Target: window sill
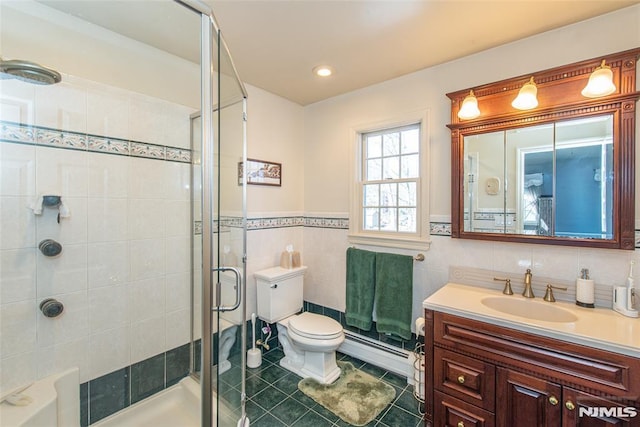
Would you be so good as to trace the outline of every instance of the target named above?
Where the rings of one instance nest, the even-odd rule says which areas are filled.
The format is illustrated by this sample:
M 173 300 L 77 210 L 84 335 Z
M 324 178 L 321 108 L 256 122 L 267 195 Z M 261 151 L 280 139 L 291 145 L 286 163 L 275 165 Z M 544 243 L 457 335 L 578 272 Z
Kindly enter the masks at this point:
M 375 235 L 359 233 L 359 234 L 348 234 L 348 240 L 350 244 L 356 244 L 377 246 L 403 249 L 420 250 L 429 250 L 432 241 L 427 237 L 423 238 L 388 236 Z

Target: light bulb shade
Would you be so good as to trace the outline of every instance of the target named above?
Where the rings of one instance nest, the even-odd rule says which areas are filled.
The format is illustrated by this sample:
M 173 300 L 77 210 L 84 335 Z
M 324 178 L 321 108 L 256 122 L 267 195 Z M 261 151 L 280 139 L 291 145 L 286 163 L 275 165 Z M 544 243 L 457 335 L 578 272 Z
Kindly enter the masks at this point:
M 478 102 L 472 90 L 471 90 L 468 96 L 465 97 L 463 101 L 460 109 L 458 112 L 458 117 L 463 120 L 473 119 L 480 115 L 480 111 L 478 107 Z
M 513 100 L 512 105 L 515 109 L 526 110 L 532 109 L 538 106 L 537 93 L 537 87 L 534 81 L 532 76 L 530 81 L 523 85 L 519 92 L 518 96 Z
M 610 67 L 605 65 L 605 60 L 603 60 L 601 65 L 593 71 L 586 86 L 581 92 L 583 96 L 590 98 L 605 96 L 614 93 L 617 88 L 613 82 L 613 73 Z

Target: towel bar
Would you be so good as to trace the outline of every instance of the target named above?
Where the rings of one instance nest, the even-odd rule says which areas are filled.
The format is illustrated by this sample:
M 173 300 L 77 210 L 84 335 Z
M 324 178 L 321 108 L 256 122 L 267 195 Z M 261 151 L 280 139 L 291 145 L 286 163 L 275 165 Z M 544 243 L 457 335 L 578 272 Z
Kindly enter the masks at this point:
M 415 261 L 419 261 L 421 262 L 425 260 L 425 258 L 424 254 L 420 253 L 417 254 L 417 255 L 413 257 L 414 262 Z M 353 245 L 350 247 L 355 249 L 356 247 L 357 246 Z

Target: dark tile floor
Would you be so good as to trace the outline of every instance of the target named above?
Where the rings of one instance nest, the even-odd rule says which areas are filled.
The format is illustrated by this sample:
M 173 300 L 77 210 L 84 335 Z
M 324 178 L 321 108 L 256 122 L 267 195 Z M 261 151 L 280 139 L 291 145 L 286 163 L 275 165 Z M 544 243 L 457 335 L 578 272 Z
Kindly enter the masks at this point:
M 248 398 L 246 409 L 252 427 L 281 427 L 285 426 L 308 427 L 324 427 L 335 426 L 346 427 L 350 425 L 299 391 L 297 385 L 301 377 L 279 366 L 278 362 L 283 355 L 281 349 L 277 348 L 264 354 L 261 366 L 255 369 L 247 368 L 246 393 Z M 407 385 L 405 378 L 370 364 L 338 352 L 338 360 L 351 362 L 355 367 L 387 382 L 396 389 L 396 399 L 366 426 L 389 427 L 419 427 L 423 425 L 417 402 L 413 395 L 413 387 Z M 240 387 L 239 356 L 237 360 L 232 360 L 232 369 L 220 376 L 219 394 L 223 399 L 230 395 L 233 401 L 225 401 L 226 406 L 239 408 L 239 395 L 237 391 Z

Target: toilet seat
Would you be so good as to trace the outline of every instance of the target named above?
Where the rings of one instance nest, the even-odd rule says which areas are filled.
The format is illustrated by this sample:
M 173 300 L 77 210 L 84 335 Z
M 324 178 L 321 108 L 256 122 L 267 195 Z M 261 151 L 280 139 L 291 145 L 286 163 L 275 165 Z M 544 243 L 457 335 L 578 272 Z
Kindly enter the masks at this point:
M 311 339 L 326 340 L 334 339 L 343 336 L 343 328 L 340 323 L 329 317 L 308 312 L 304 312 L 299 315 L 293 316 L 289 319 L 288 326 L 291 331 L 300 336 Z

